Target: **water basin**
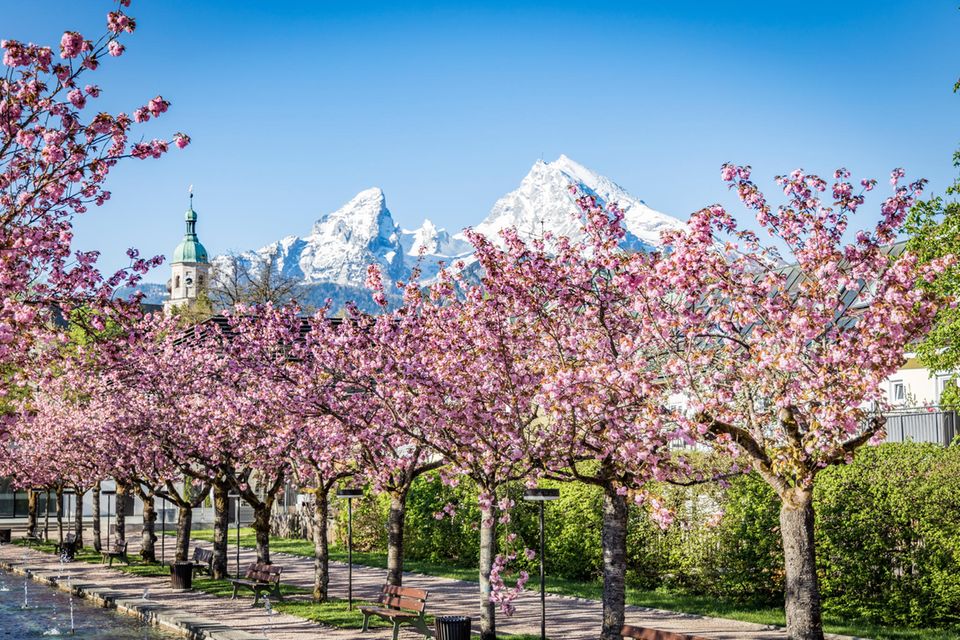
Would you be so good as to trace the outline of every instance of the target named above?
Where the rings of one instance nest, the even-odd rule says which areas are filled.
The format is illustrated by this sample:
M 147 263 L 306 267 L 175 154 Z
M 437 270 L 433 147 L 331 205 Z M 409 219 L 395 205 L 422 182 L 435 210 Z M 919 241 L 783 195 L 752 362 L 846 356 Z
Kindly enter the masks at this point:
M 95 606 L 77 597 L 73 597 L 73 618 L 74 632 L 71 636 L 70 595 L 19 576 L 0 571 L 0 640 L 26 640 L 61 636 L 89 640 L 169 640 L 182 637 L 172 633 L 161 631 L 133 617 Z M 27 608 L 23 609 L 25 584 Z

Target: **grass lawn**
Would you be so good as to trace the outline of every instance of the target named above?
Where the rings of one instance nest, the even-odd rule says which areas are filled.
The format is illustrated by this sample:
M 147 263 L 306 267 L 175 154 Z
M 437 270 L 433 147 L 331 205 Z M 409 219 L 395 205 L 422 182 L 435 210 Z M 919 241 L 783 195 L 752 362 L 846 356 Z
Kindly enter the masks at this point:
M 714 597 L 692 595 L 664 589 L 646 590 L 627 588 L 627 604 L 694 614 L 733 619 L 767 625 L 785 625 L 785 617 L 781 607 L 766 605 L 753 605 L 721 600 Z M 839 619 L 828 616 L 824 620 L 826 632 L 885 640 L 956 640 L 960 630 L 894 628 L 859 620 Z M 409 559 L 405 559 L 404 567 L 407 571 L 474 582 L 478 581 L 477 568 Z M 547 577 L 547 592 L 599 600 L 602 594 L 602 583 L 572 581 Z M 313 545 L 311 541 L 281 538 L 271 538 L 270 551 L 313 557 Z M 353 552 L 354 564 L 386 569 L 386 552 Z M 250 528 L 241 528 L 240 544 L 252 548 L 255 544 L 254 530 Z M 194 530 L 193 540 L 212 541 L 212 530 Z M 332 547 L 329 554 L 332 560 L 347 561 L 346 550 Z M 232 545 L 236 541 L 235 530 L 231 529 L 229 538 Z M 538 589 L 534 578 L 529 584 L 531 589 Z

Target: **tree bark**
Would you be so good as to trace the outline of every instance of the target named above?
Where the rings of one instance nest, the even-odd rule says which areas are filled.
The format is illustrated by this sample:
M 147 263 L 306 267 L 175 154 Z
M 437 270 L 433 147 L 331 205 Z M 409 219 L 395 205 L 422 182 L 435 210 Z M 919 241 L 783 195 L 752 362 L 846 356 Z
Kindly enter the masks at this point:
M 229 511 L 230 503 L 228 495 L 228 486 L 224 483 L 215 483 L 213 493 L 214 514 L 213 557 L 211 571 L 213 579 L 223 579 L 228 577 L 228 544 L 229 522 Z
M 313 594 L 314 602 L 323 603 L 328 600 L 329 570 L 328 525 L 329 507 L 329 499 L 326 485 L 320 483 L 314 495 L 313 534 L 315 553 L 314 563 L 315 567 L 315 576 Z
M 33 536 L 37 536 L 38 520 L 38 493 L 32 490 L 28 490 L 28 533 Z
M 101 483 L 98 481 L 95 485 L 93 491 L 92 514 L 92 530 L 94 551 L 99 552 L 102 550 L 101 529 L 101 510 L 100 506 L 101 494 Z
M 188 505 L 178 505 L 177 535 L 175 560 L 178 562 L 186 562 L 189 558 L 189 547 L 191 535 L 192 519 L 192 511 L 193 507 Z
M 391 492 L 391 501 L 388 516 L 388 534 L 387 583 L 396 586 L 402 586 L 404 546 L 404 534 L 405 512 L 407 494 L 406 490 Z
M 143 502 L 143 526 L 141 534 L 141 549 L 140 554 L 144 561 L 149 562 L 156 562 L 156 554 L 155 545 L 157 538 L 155 531 L 155 526 L 157 515 L 154 496 L 145 493 L 141 495 Z
M 74 520 L 76 544 L 77 548 L 83 548 L 83 497 L 86 493 L 78 487 L 75 488 Z
M 782 497 L 780 521 L 785 561 L 785 605 L 788 637 L 792 640 L 824 640 L 821 613 L 821 602 L 816 565 L 814 534 L 814 511 L 812 501 L 812 490 L 789 489 Z
M 254 519 L 253 526 L 255 531 L 256 543 L 257 561 L 266 564 L 270 564 L 270 552 L 269 548 L 270 530 L 270 518 L 272 510 L 272 501 L 268 500 L 254 507 Z
M 126 487 L 118 483 L 116 490 L 115 501 L 116 539 L 119 541 L 126 541 L 125 535 L 126 513 L 125 504 L 128 491 Z
M 604 578 L 602 606 L 603 611 L 601 640 L 622 640 L 621 631 L 624 624 L 625 612 L 626 546 L 627 523 L 628 513 L 626 496 L 618 495 L 614 487 L 608 486 L 604 488 L 602 530 L 603 580 Z
M 480 536 L 479 577 L 481 606 L 481 640 L 496 640 L 495 603 L 491 601 L 491 589 L 490 577 L 493 561 L 496 554 L 496 523 L 497 515 L 495 505 L 480 508 L 481 519 Z

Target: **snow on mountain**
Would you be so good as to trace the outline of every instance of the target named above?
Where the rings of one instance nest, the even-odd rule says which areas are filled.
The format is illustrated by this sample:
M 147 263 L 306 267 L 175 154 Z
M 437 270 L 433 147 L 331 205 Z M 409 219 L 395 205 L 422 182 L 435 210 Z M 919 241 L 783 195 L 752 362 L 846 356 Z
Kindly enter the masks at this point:
M 505 195 L 496 202 L 487 218 L 475 227 L 476 231 L 497 242 L 499 230 L 515 226 L 521 234 L 528 237 L 541 237 L 545 231 L 551 231 L 556 235 L 575 237 L 581 235 L 580 220 L 574 196 L 568 188 L 573 184 L 583 192 L 596 196 L 602 205 L 617 203 L 624 215 L 624 223 L 628 232 L 627 243 L 631 246 L 640 249 L 660 246 L 660 231 L 683 226 L 680 220 L 654 210 L 609 179 L 586 168 L 562 154 L 557 160 L 549 163 L 538 160 L 516 190 Z
M 453 264 L 458 260 L 466 258 L 472 254 L 472 245 L 463 238 L 453 236 L 445 230 L 436 227 L 428 218 L 419 229 L 413 230 L 402 230 L 400 241 L 408 268 L 420 267 L 421 277 L 427 279 L 434 277 L 438 271 L 441 262 L 447 265 Z
M 275 259 L 280 273 L 303 282 L 315 304 L 322 303 L 323 295 L 331 294 L 336 300 L 357 291 L 358 297 L 370 297 L 363 289 L 369 263 L 379 264 L 386 278 L 396 281 L 408 278 L 413 268 L 419 265 L 423 280 L 435 277 L 440 261 L 450 266 L 460 260 L 473 263 L 472 248 L 462 232 L 452 234 L 426 219 L 419 229 L 409 230 L 398 228 L 387 206 L 384 194 L 378 187 L 361 192 L 339 209 L 320 218 L 307 235 L 285 237 L 257 250 L 240 254 L 239 258 L 252 261 L 256 256 Z M 641 250 L 659 246 L 661 231 L 682 226 L 682 221 L 652 209 L 611 180 L 562 155 L 553 162 L 537 161 L 517 189 L 498 199 L 485 219 L 473 228 L 498 243 L 498 231 L 515 226 L 524 236 L 537 237 L 548 231 L 558 235 L 578 236 L 581 232 L 578 211 L 569 187 L 574 184 L 581 191 L 595 195 L 602 204 L 617 203 L 623 212 L 628 235 L 624 244 Z M 228 268 L 230 263 L 225 255 L 213 259 L 216 268 Z

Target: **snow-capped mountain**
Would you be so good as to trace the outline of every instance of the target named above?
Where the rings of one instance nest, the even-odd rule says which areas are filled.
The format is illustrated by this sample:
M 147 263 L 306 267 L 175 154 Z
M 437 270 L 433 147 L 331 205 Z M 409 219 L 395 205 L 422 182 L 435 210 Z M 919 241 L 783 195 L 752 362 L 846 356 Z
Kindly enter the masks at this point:
M 272 256 L 281 274 L 300 280 L 308 291 L 309 300 L 317 305 L 329 292 L 335 292 L 338 299 L 358 289 L 358 299 L 370 297 L 363 289 L 369 264 L 378 263 L 385 277 L 395 281 L 408 278 L 415 265 L 421 269 L 421 278 L 428 279 L 436 275 L 440 263 L 472 262 L 472 248 L 462 232 L 452 234 L 427 220 L 416 230 L 401 229 L 394 221 L 383 193 L 378 187 L 361 192 L 341 208 L 320 218 L 307 235 L 287 237 L 256 250 L 240 254 L 240 258 L 252 261 L 257 254 L 262 258 Z M 537 161 L 517 189 L 499 199 L 484 220 L 475 226 L 475 230 L 497 242 L 499 230 L 514 226 L 524 235 L 538 237 L 548 231 L 558 235 L 577 236 L 580 232 L 580 221 L 575 200 L 569 189 L 571 185 L 596 196 L 603 204 L 617 203 L 624 213 L 628 236 L 625 242 L 633 248 L 646 249 L 660 245 L 660 231 L 683 226 L 680 220 L 654 210 L 612 181 L 562 155 L 553 162 Z M 215 267 L 226 268 L 230 262 L 224 255 L 213 260 Z
M 629 234 L 626 242 L 638 248 L 659 247 L 661 231 L 682 226 L 679 220 L 652 209 L 611 180 L 588 169 L 562 154 L 557 160 L 549 163 L 537 161 L 518 189 L 505 195 L 496 202 L 487 218 L 475 227 L 476 231 L 497 242 L 499 230 L 515 226 L 522 235 L 539 238 L 546 230 L 558 235 L 575 237 L 581 234 L 581 222 L 575 200 L 569 189 L 570 185 L 576 185 L 581 191 L 596 196 L 602 204 L 616 203 L 624 214 L 624 223 Z

